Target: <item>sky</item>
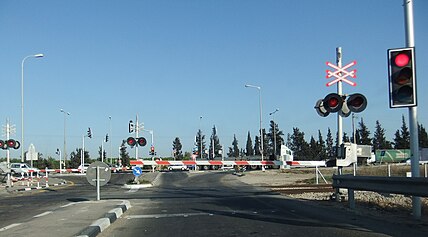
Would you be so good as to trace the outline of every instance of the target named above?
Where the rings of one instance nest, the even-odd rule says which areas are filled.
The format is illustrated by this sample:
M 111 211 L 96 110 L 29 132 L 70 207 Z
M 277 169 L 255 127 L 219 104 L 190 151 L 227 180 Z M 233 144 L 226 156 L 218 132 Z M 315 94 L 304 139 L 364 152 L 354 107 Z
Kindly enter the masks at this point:
M 66 150 L 68 154 L 82 147 L 82 139 L 90 126 L 93 134 L 91 139 L 85 138 L 85 147 L 94 159 L 105 137 L 109 133 L 109 142 L 104 143 L 108 156 L 117 157 L 121 141 L 132 135 L 128 133 L 128 121 L 138 118 L 146 130 L 153 130 L 154 144 L 159 157 L 171 156 L 173 139 L 179 137 L 183 146 L 183 152 L 192 150 L 196 133 L 200 128 L 208 140 L 215 125 L 221 143 L 226 149 L 231 146 L 235 134 L 241 148 L 245 147 L 248 131 L 253 141 L 259 130 L 259 90 L 243 86 L 249 84 L 261 87 L 262 115 L 262 126 L 268 129 L 271 113 L 277 108 L 274 119 L 285 135 L 297 127 L 304 133 L 307 141 L 313 136 L 317 139 L 319 129 L 325 138 L 328 128 L 336 132 L 337 116 L 319 117 L 314 108 L 316 101 L 337 90 L 336 86 L 326 87 L 327 61 L 336 63 L 336 47 L 342 47 L 344 65 L 356 60 L 356 87 L 343 83 L 343 93 L 362 93 L 367 97 L 368 107 L 356 116 L 359 122 L 362 118 L 373 136 L 376 120 L 380 121 L 388 140 L 393 140 L 394 132 L 401 127 L 403 115 L 408 125 L 408 108 L 389 109 L 387 49 L 406 47 L 403 0 L 324 0 L 214 0 L 113 0 L 109 1 L 3 0 L 0 4 L 0 62 L 1 100 L 0 120 L 3 127 L 8 119 L 17 131 L 10 137 L 21 141 L 21 63 L 26 56 L 44 53 L 44 58 L 27 58 L 24 63 L 24 144 L 20 145 L 27 150 L 31 142 L 44 157 L 58 158 L 54 151 L 64 148 L 64 126 L 66 133 Z M 418 92 L 418 122 L 428 127 L 428 93 L 424 93 L 428 85 L 428 14 L 428 1 L 414 0 L 414 21 Z M 149 145 L 139 149 L 139 157 L 147 157 L 152 135 L 144 131 L 139 134 L 146 138 Z M 343 131 L 352 135 L 352 118 L 343 118 Z M 11 150 L 11 158 L 19 158 L 20 150 Z M 135 156 L 135 149 L 127 149 L 131 156 Z M 67 117 L 59 109 L 71 113 Z M 6 156 L 5 152 L 1 152 L 0 157 Z

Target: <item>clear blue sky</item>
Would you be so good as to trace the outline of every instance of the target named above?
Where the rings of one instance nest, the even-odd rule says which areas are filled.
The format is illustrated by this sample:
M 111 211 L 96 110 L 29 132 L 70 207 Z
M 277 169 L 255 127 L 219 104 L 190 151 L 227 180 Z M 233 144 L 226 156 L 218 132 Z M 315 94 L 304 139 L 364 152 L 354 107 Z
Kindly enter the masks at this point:
M 278 108 L 275 119 L 283 133 L 292 133 L 292 128 L 297 127 L 304 132 L 307 141 L 320 130 L 325 137 L 328 128 L 336 132 L 336 116 L 320 117 L 313 108 L 317 100 L 336 90 L 335 86 L 327 88 L 325 75 L 326 61 L 335 62 L 335 50 L 339 45 L 343 51 L 343 64 L 357 60 L 357 87 L 344 84 L 344 93 L 360 92 L 368 98 L 368 108 L 357 116 L 363 119 L 373 135 L 376 119 L 386 130 L 388 139 L 392 141 L 395 130 L 400 128 L 402 114 L 408 120 L 408 109 L 390 109 L 388 102 L 387 65 L 387 49 L 405 46 L 403 0 L 329 0 L 325 1 L 257 0 L 177 0 L 63 1 L 50 0 L 30 1 L 0 1 L 0 79 L 2 83 L 0 98 L 2 102 L 0 113 L 1 124 L 5 125 L 7 117 L 16 125 L 16 134 L 11 137 L 21 140 L 21 60 L 28 55 L 42 53 L 46 56 L 40 59 L 29 58 L 25 62 L 24 94 L 25 124 L 25 150 L 31 143 L 46 157 L 55 155 L 56 148 L 63 148 L 64 122 L 61 108 L 72 114 L 67 119 L 67 154 L 81 146 L 83 136 L 90 126 L 95 136 L 85 142 L 92 158 L 98 155 L 97 151 L 106 133 L 112 128 L 110 139 L 114 157 L 118 152 L 120 141 L 128 137 L 128 122 L 138 114 L 146 129 L 154 130 L 156 150 L 160 156 L 170 156 L 174 137 L 180 137 L 184 151 L 191 151 L 198 128 L 209 138 L 213 124 L 217 127 L 222 146 L 230 147 L 235 133 L 241 148 L 245 146 L 248 130 L 254 140 L 259 128 L 258 94 L 257 89 L 245 88 L 245 84 L 262 86 L 263 126 L 267 128 L 271 112 Z M 414 0 L 414 11 L 418 90 L 418 119 L 424 126 L 428 127 L 428 93 L 423 93 L 428 87 L 428 27 L 428 1 Z M 344 132 L 351 134 L 351 117 L 344 119 Z M 147 157 L 149 145 L 138 152 Z M 12 150 L 12 157 L 18 158 L 21 152 Z M 143 135 L 150 141 L 150 134 L 144 131 Z M 106 149 L 110 154 L 110 143 L 106 143 Z M 127 149 L 133 157 L 134 150 Z

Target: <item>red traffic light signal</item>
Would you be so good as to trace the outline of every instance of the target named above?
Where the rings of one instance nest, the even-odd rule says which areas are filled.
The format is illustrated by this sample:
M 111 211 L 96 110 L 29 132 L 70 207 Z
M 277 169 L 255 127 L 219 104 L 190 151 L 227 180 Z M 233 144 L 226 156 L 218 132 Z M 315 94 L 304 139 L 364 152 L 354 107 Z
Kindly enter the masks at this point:
M 128 138 L 127 139 L 127 143 L 129 146 L 134 147 L 136 144 L 136 142 L 135 138 L 131 137 L 130 137 Z
M 417 105 L 416 90 L 415 67 L 415 63 L 414 48 L 401 48 L 397 49 L 388 49 L 389 88 L 390 106 L 391 108 L 402 107 L 409 107 Z
M 5 141 L 1 140 L 0 141 L 0 148 L 3 149 L 7 149 L 7 143 Z
M 347 100 L 347 106 L 351 112 L 353 112 L 357 113 L 361 112 L 366 108 L 367 104 L 367 100 L 365 96 L 361 94 L 357 93 L 350 95 L 348 99 Z
M 147 143 L 146 139 L 143 137 L 139 137 L 137 140 L 137 142 L 139 146 L 145 146 Z
M 342 97 L 336 93 L 329 93 L 323 100 L 323 106 L 327 112 L 331 112 L 332 113 L 337 112 L 342 109 L 343 103 L 344 101 Z

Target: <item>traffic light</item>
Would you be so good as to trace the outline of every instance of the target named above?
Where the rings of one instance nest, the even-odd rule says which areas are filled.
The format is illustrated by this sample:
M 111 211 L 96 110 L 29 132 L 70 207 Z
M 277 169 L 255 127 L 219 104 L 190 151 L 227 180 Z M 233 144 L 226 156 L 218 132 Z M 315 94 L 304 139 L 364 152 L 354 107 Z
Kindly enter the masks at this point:
M 0 148 L 5 149 L 11 148 L 15 149 L 19 149 L 20 145 L 20 142 L 13 139 L 10 139 L 6 141 L 0 140 Z
M 7 149 L 7 145 L 5 141 L 1 140 L 0 141 L 0 148 L 3 149 Z
M 139 137 L 137 140 L 137 142 L 139 146 L 145 146 L 147 143 L 146 139 L 143 137 Z
M 332 113 L 338 112 L 341 117 L 348 117 L 352 112 L 357 113 L 362 112 L 367 106 L 367 100 L 365 96 L 359 93 L 351 94 L 347 99 L 346 95 L 341 96 L 335 93 L 330 93 L 323 99 L 318 100 L 316 103 L 315 108 L 317 112 L 321 117 L 325 117 Z
M 341 96 L 336 93 L 330 93 L 324 98 L 323 102 L 323 106 L 327 112 L 335 113 L 342 109 L 343 104 L 344 100 Z
M 132 147 L 133 147 L 137 144 L 135 138 L 131 137 L 128 137 L 127 140 L 127 144 Z
M 92 138 L 92 135 L 91 128 L 88 128 L 87 135 L 89 138 Z
M 134 131 L 134 125 L 132 120 L 130 120 L 129 123 L 129 133 L 135 132 Z
M 415 68 L 415 61 L 414 48 L 401 48 L 397 49 L 389 49 L 388 52 L 389 86 L 390 108 L 405 107 L 411 107 L 417 105 L 416 89 Z
M 106 142 L 108 142 L 108 138 L 109 138 L 108 134 L 106 134 L 105 141 Z
M 346 104 L 350 111 L 353 112 L 357 113 L 361 112 L 366 108 L 367 104 L 367 100 L 365 96 L 359 93 L 355 93 L 355 94 L 350 95 L 348 99 L 347 100 Z

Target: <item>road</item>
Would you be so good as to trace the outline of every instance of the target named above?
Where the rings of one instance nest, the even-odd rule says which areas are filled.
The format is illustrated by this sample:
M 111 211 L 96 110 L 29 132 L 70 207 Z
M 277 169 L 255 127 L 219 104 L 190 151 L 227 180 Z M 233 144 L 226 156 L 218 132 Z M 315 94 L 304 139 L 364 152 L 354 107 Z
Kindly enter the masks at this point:
M 132 208 L 125 212 L 122 216 L 99 235 L 103 237 L 120 236 L 214 236 L 426 236 L 427 230 L 427 225 L 394 222 L 358 215 L 347 210 L 338 208 L 331 204 L 320 204 L 316 202 L 297 200 L 272 192 L 265 188 L 251 186 L 240 181 L 244 177 L 238 177 L 229 172 L 167 172 L 159 174 L 155 187 L 140 189 L 124 189 L 123 184 L 134 176 L 130 174 L 113 174 L 111 182 L 101 188 L 101 199 L 127 200 L 131 202 Z M 42 191 L 34 191 L 0 197 L 0 226 L 7 226 L 13 223 L 23 223 L 31 219 L 35 215 L 54 210 L 69 203 L 96 199 L 95 187 L 89 185 L 84 176 L 66 176 L 69 186 L 55 187 Z
M 324 205 L 317 205 L 311 202 L 291 199 L 269 191 L 244 184 L 230 173 L 218 172 L 193 173 L 183 172 L 162 173 L 158 187 L 138 190 L 128 190 L 127 196 L 133 207 L 111 226 L 99 235 L 104 237 L 149 236 L 299 236 L 426 236 L 422 227 L 396 223 L 391 223 L 353 214 L 348 211 Z

